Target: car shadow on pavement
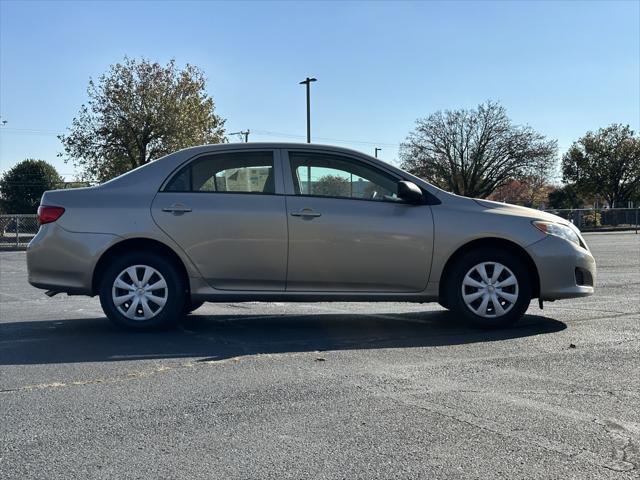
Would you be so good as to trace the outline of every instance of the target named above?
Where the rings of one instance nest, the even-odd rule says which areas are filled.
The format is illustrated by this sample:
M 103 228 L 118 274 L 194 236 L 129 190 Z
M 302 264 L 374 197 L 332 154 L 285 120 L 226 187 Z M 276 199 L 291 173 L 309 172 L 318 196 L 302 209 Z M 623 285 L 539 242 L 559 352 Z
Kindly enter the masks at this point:
M 243 314 L 225 315 L 190 315 L 179 329 L 158 332 L 138 333 L 122 331 L 114 326 L 105 318 L 75 319 L 48 321 L 26 321 L 0 324 L 0 365 L 48 364 L 174 358 L 193 358 L 205 360 L 215 360 L 264 353 L 280 353 L 362 349 L 426 347 L 498 341 L 557 332 L 567 328 L 563 322 L 537 315 L 527 315 L 514 327 L 495 330 L 484 330 L 468 326 L 458 321 L 453 313 L 446 311 L 430 311 L 392 314 L 289 314 L 267 315 Z

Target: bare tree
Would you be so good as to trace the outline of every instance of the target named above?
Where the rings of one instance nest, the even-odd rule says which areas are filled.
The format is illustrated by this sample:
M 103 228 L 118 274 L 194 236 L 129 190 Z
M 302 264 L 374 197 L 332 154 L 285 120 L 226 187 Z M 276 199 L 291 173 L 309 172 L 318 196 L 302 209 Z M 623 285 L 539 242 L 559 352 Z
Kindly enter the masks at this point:
M 556 160 L 557 142 L 546 138 L 528 126 L 514 125 L 507 116 L 505 108 L 496 102 L 489 101 L 471 110 L 438 111 L 426 118 L 417 120 L 415 129 L 401 146 L 400 153 L 403 168 L 442 188 L 457 194 L 473 197 L 486 197 L 511 180 L 537 176 L 546 179 Z

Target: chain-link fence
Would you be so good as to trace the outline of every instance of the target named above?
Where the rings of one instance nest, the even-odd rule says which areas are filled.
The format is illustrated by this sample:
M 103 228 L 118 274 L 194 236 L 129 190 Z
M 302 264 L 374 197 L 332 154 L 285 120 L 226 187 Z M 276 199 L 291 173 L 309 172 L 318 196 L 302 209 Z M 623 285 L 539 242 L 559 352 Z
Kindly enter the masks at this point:
M 558 209 L 554 210 L 550 209 L 545 211 L 557 215 L 570 221 L 582 231 L 593 231 L 609 229 L 632 230 L 638 232 L 640 217 L 640 208 L 607 208 L 603 209 Z
M 638 233 L 640 226 L 640 208 L 608 208 L 604 209 L 550 209 L 544 210 L 571 221 L 583 231 L 593 231 L 613 229 L 628 230 L 634 230 Z M 38 232 L 39 227 L 36 214 L 5 214 L 0 216 L 0 248 L 24 248 Z
M 10 215 L 0 215 L 0 248 L 20 248 L 24 247 L 28 244 L 38 231 L 39 227 L 36 214 L 12 214 Z

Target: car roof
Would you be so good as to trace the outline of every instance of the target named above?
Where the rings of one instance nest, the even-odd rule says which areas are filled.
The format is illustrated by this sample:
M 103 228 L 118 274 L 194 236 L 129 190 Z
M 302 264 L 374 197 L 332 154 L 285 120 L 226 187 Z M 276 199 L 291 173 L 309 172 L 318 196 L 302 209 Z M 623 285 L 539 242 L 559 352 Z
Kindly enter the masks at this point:
M 326 144 L 294 142 L 257 142 L 239 143 L 234 143 L 206 144 L 205 145 L 190 147 L 178 151 L 181 152 L 187 152 L 191 154 L 196 154 L 204 152 L 244 149 L 294 149 L 317 150 L 329 150 L 335 152 L 341 152 L 347 154 L 371 157 L 365 153 L 353 149 Z
M 158 186 L 162 184 L 170 173 L 191 159 L 202 154 L 229 151 L 234 151 L 268 149 L 280 149 L 299 150 L 338 153 L 362 158 L 368 162 L 394 172 L 402 177 L 410 177 L 411 180 L 437 195 L 443 191 L 393 165 L 356 150 L 332 145 L 296 142 L 255 142 L 241 143 L 236 143 L 209 144 L 182 149 L 144 165 L 102 184 L 101 188 L 120 188 L 135 184 L 139 189 L 141 185 L 147 185 L 150 190 L 157 191 Z
M 365 157 L 367 161 L 377 164 L 384 163 L 379 160 L 357 151 L 350 149 L 329 145 L 287 142 L 250 142 L 248 143 L 232 143 L 210 144 L 184 148 L 139 167 L 102 184 L 101 187 L 111 188 L 144 182 L 160 184 L 171 172 L 189 160 L 202 154 L 217 153 L 228 151 L 241 151 L 267 149 L 298 149 L 338 153 L 354 156 Z

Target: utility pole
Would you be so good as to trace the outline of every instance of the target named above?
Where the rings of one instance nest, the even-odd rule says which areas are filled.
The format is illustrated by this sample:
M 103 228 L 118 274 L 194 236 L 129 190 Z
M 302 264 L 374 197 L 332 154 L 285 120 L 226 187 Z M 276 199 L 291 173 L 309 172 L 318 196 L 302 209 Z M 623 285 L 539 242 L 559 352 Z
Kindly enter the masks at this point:
M 247 143 L 248 143 L 248 139 L 250 132 L 250 131 L 248 128 L 246 131 L 242 131 L 229 133 L 229 135 L 243 135 L 244 137 L 244 142 Z
M 307 118 L 307 143 L 311 143 L 310 118 L 310 83 L 318 80 L 314 78 L 307 77 L 304 81 L 299 82 L 299 84 L 306 84 L 306 96 Z
M 378 158 L 378 152 L 382 150 L 382 148 L 375 147 L 374 152 L 375 159 L 376 158 Z

